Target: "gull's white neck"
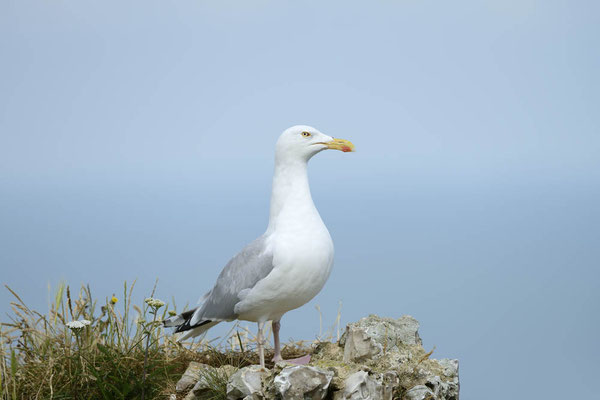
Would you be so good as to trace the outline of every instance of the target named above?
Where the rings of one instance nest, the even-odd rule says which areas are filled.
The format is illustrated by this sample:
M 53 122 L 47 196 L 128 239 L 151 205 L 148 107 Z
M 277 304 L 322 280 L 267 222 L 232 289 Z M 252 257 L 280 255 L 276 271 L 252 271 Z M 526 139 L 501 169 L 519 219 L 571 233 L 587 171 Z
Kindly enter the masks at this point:
M 307 167 L 307 161 L 302 159 L 280 159 L 276 158 L 272 189 L 269 222 L 267 233 L 292 225 L 299 226 L 303 224 L 309 224 L 313 222 L 322 224 L 321 219 L 312 199 L 308 180 Z

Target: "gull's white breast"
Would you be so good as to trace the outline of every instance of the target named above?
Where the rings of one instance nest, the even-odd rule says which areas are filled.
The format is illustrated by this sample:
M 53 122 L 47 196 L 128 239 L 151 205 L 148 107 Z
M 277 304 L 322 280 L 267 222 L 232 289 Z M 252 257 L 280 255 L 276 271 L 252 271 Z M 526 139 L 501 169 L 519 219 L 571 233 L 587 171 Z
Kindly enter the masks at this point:
M 274 267 L 270 274 L 244 295 L 235 308 L 239 319 L 253 321 L 259 321 L 278 320 L 286 312 L 304 305 L 318 294 L 329 277 L 333 263 L 334 249 L 330 234 L 317 213 L 314 219 L 314 214 L 303 220 L 295 218 L 278 227 L 268 238 L 268 249 L 273 252 L 273 263 Z

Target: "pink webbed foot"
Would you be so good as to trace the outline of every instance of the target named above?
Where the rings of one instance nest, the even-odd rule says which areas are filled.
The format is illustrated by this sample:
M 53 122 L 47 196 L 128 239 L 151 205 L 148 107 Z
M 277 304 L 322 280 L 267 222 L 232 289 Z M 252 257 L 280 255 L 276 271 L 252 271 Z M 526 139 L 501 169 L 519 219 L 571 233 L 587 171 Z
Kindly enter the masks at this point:
M 309 364 L 311 360 L 311 356 L 309 354 L 298 358 L 283 360 L 279 360 L 284 362 L 296 365 L 305 365 Z M 273 361 L 276 362 L 278 361 Z

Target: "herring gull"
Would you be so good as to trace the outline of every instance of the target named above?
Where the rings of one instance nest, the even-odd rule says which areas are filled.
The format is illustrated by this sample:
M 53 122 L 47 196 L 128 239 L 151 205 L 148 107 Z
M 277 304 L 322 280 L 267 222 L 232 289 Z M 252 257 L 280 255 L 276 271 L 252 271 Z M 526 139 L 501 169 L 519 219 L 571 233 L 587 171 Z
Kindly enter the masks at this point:
M 165 320 L 165 326 L 176 327 L 175 332 L 184 332 L 179 340 L 200 335 L 221 321 L 244 320 L 258 323 L 257 340 L 260 364 L 264 369 L 264 325 L 271 320 L 274 339 L 274 362 L 282 361 L 279 335 L 281 318 L 287 312 L 305 304 L 320 292 L 329 276 L 333 265 L 334 249 L 332 239 L 313 202 L 310 191 L 307 172 L 307 163 L 311 157 L 323 150 L 332 149 L 348 152 L 354 151 L 354 145 L 349 141 L 330 137 L 311 127 L 300 125 L 285 130 L 277 140 L 275 152 L 275 164 L 268 226 L 263 234 L 245 247 L 226 264 L 212 289 L 202 297 L 200 306 Z

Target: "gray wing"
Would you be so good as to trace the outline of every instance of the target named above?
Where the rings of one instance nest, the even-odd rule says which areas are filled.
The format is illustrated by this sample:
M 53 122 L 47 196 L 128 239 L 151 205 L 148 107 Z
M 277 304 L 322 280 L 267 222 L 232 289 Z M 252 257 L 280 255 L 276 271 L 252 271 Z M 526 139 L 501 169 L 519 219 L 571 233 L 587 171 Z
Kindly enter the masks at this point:
M 231 320 L 237 318 L 233 308 L 240 300 L 238 296 L 242 290 L 254 287 L 256 283 L 266 277 L 273 268 L 273 255 L 266 252 L 266 238 L 263 235 L 246 246 L 235 256 L 229 261 L 220 274 L 213 289 L 207 295 L 204 304 L 194 314 L 190 322 L 192 326 L 203 320 Z

